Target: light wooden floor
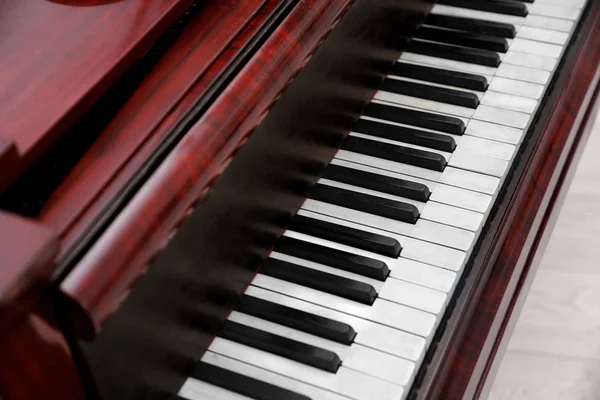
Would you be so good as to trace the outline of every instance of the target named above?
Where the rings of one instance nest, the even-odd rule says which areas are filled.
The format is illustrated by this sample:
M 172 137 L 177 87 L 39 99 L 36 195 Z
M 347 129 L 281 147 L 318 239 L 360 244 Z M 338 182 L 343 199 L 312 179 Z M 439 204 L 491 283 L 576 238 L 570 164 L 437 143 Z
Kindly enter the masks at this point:
M 555 228 L 503 359 L 488 400 L 600 400 L 600 117 L 588 142 Z

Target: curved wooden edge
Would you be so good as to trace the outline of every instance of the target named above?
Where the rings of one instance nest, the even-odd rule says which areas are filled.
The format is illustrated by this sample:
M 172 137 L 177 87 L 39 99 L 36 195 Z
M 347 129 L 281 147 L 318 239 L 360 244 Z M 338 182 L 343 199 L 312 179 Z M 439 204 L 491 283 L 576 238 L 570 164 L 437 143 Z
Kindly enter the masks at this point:
M 202 118 L 190 131 L 92 248 L 61 284 L 61 290 L 87 311 L 97 331 L 127 296 L 131 286 L 145 271 L 149 262 L 169 241 L 186 215 L 208 195 L 211 187 L 234 155 L 264 118 L 287 86 L 299 72 L 351 4 L 353 0 L 336 0 L 330 1 L 306 0 L 299 3 Z
M 21 169 L 26 168 L 42 154 L 82 113 L 86 111 L 127 68 L 148 50 L 149 45 L 189 7 L 193 0 L 156 0 L 150 4 L 142 0 L 113 1 L 91 0 L 86 2 L 89 7 L 81 7 L 78 2 L 67 5 L 35 0 L 5 0 L 0 3 L 0 20 L 5 29 L 0 48 L 4 60 L 0 68 L 0 124 L 3 136 L 15 142 L 19 149 L 22 159 Z
M 232 59 L 225 53 L 233 45 L 237 51 L 244 46 L 237 38 L 250 22 L 255 20 L 265 3 L 277 4 L 282 1 L 254 0 L 250 1 L 222 0 L 211 0 L 206 2 L 184 31 L 102 133 L 78 164 L 71 171 L 41 210 L 38 220 L 54 227 L 61 234 L 62 252 L 66 251 L 103 209 L 108 202 L 133 175 L 168 134 L 170 129 L 160 129 L 164 120 L 169 119 L 169 128 L 174 125 L 174 120 L 183 118 L 192 106 L 190 92 L 195 92 L 196 98 L 199 90 L 206 91 L 211 83 L 228 64 L 227 59 Z
M 489 278 L 481 280 L 473 290 L 476 295 L 471 311 L 471 317 L 460 322 L 457 336 L 463 339 L 438 363 L 447 365 L 432 380 L 436 381 L 424 398 L 441 398 L 451 400 L 478 398 L 491 362 L 501 336 L 505 318 L 510 315 L 510 305 L 528 271 L 528 267 L 546 222 L 546 218 L 559 187 L 560 182 L 572 159 L 570 155 L 580 141 L 582 133 L 581 125 L 588 114 L 589 106 L 598 86 L 598 66 L 600 62 L 600 15 L 597 1 L 591 9 L 591 20 L 586 30 L 579 33 L 583 38 L 579 45 L 571 68 L 556 88 L 558 95 L 542 129 L 541 134 L 533 150 L 533 156 L 520 169 L 520 179 L 515 179 L 516 188 L 512 196 L 505 205 L 505 213 L 497 215 L 501 228 L 492 239 L 492 244 L 482 260 L 478 271 L 491 271 Z

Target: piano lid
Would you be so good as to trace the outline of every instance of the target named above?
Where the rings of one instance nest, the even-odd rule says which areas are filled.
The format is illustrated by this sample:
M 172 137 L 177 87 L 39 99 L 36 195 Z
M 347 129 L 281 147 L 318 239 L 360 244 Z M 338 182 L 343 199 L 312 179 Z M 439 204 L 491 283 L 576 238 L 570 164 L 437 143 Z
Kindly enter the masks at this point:
M 71 123 L 81 115 L 128 66 L 144 53 L 155 39 L 191 4 L 193 0 L 158 0 L 150 2 L 139 0 L 93 0 L 77 1 L 3 0 L 0 4 L 0 23 L 2 30 L 0 37 L 0 123 L 2 127 L 0 134 L 0 192 L 51 145 Z M 20 158 L 16 163 L 14 151 L 3 151 L 11 146 L 15 146 Z

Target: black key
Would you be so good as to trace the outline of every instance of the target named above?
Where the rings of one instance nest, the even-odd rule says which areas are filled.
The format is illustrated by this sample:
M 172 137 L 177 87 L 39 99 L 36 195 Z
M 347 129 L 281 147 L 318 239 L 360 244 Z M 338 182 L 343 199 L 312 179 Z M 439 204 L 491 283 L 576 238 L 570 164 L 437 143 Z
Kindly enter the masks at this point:
M 486 35 L 460 31 L 455 31 L 444 29 L 439 29 L 431 27 L 423 26 L 417 32 L 415 36 L 416 38 L 451 44 L 505 53 L 508 51 L 509 46 L 507 40 L 503 38 Z
M 428 187 L 420 183 L 413 182 L 387 176 L 345 167 L 337 165 L 329 165 L 325 170 L 322 177 L 344 183 L 403 197 L 423 202 L 427 201 L 430 195 L 430 191 Z
M 458 135 L 462 135 L 466 128 L 464 122 L 458 118 L 409 109 L 393 106 L 375 103 L 368 104 L 363 113 L 364 115 L 403 124 L 425 128 Z
M 429 14 L 426 20 L 426 24 L 441 27 L 466 31 L 483 34 L 487 34 L 500 37 L 509 38 L 513 39 L 516 35 L 516 29 L 513 25 L 499 22 L 481 20 L 469 18 L 450 16 L 435 14 Z
M 310 400 L 309 397 L 288 390 L 238 373 L 203 362 L 198 362 L 194 367 L 191 376 L 196 379 L 222 388 L 256 400 Z
M 396 145 L 381 142 L 352 136 L 348 136 L 342 144 L 342 149 L 402 163 L 442 172 L 446 168 L 447 162 L 443 155 L 437 153 Z
M 519 1 L 529 3 L 534 3 L 534 0 L 513 0 L 515 1 Z
M 438 3 L 457 7 L 490 12 L 499 14 L 512 15 L 523 17 L 528 16 L 528 8 L 521 2 L 509 0 L 487 0 L 483 1 L 479 0 L 438 0 Z
M 383 82 L 379 90 L 430 100 L 455 105 L 471 108 L 477 108 L 480 99 L 473 93 L 419 83 L 387 78 Z
M 436 68 L 412 64 L 397 62 L 392 68 L 391 73 L 398 76 L 431 82 L 453 86 L 472 90 L 483 91 L 487 90 L 488 84 L 486 77 L 478 75 L 467 73 L 453 71 Z
M 342 270 L 350 272 L 382 281 L 385 281 L 390 272 L 388 266 L 382 261 L 327 247 L 285 236 L 283 236 L 276 242 L 275 251 L 292 256 L 322 264 Z
M 352 191 L 335 187 L 319 184 L 315 184 L 311 190 L 309 197 L 313 199 L 332 204 L 388 218 L 407 223 L 415 224 L 419 216 L 419 211 L 414 205 Z
M 377 293 L 373 286 L 363 282 L 358 281 L 289 263 L 276 259 L 268 258 L 263 264 L 260 270 L 262 274 L 317 290 L 358 302 L 371 306 L 377 297 Z
M 402 248 L 400 244 L 396 239 L 324 221 L 300 215 L 295 215 L 287 229 L 328 240 L 394 258 L 398 258 Z M 325 171 L 324 177 L 330 177 L 333 175 L 327 171 L 335 171 L 335 165 L 330 165 Z M 355 170 L 339 167 L 351 172 Z M 404 181 L 409 186 L 411 182 Z M 351 174 L 345 173 L 346 176 Z M 353 184 L 346 181 L 345 183 Z
M 433 132 L 426 131 L 374 121 L 363 119 L 359 119 L 353 129 L 356 132 L 412 144 L 448 152 L 454 152 L 456 145 L 454 138 L 450 136 Z
M 243 295 L 236 306 L 236 310 L 240 312 L 294 329 L 301 331 L 346 345 L 351 345 L 356 335 L 355 330 L 348 324 L 278 304 L 248 295 Z
M 468 48 L 436 43 L 417 40 L 411 40 L 406 47 L 407 51 L 419 54 L 465 62 L 480 65 L 494 67 L 498 67 L 501 61 L 499 56 L 497 53 L 486 50 Z

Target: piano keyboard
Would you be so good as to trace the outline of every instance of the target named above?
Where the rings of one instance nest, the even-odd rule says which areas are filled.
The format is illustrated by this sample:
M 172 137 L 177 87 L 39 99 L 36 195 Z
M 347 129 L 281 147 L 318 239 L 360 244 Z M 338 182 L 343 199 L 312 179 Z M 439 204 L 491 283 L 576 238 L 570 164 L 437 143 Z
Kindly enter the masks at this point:
M 190 400 L 225 399 L 399 400 L 406 397 L 412 384 L 505 177 L 537 109 L 585 5 L 585 0 L 439 0 L 380 88 L 264 264 L 218 334 L 177 395 Z

